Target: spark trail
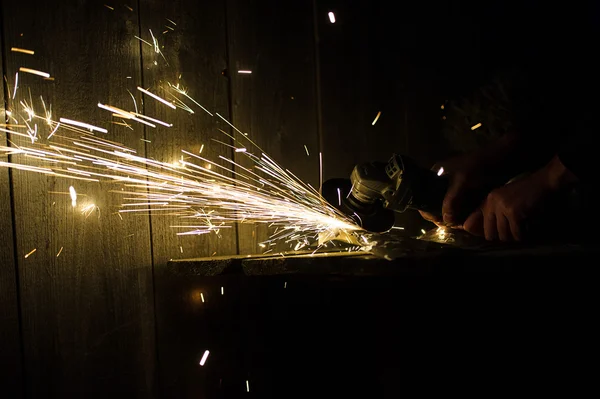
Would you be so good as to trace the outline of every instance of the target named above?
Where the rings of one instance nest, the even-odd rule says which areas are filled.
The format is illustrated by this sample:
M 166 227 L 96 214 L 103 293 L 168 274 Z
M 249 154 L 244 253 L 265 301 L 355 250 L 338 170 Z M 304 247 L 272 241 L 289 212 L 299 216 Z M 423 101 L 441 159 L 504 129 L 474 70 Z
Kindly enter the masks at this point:
M 29 93 L 26 100 L 17 100 L 18 86 L 15 80 L 13 102 L 21 107 L 7 110 L 7 122 L 0 129 L 7 134 L 11 146 L 0 146 L 0 153 L 11 156 L 11 162 L 0 160 L 0 166 L 75 180 L 116 183 L 111 192 L 122 197 L 122 205 L 117 211 L 121 215 L 138 212 L 149 213 L 154 217 L 161 215 L 176 215 L 179 222 L 173 227 L 179 235 L 219 234 L 237 223 L 254 223 L 265 224 L 274 228 L 274 233 L 262 246 L 277 242 L 287 242 L 295 251 L 319 242 L 319 249 L 323 244 L 323 237 L 330 239 L 342 235 L 347 238 L 361 235 L 361 228 L 352 220 L 328 204 L 315 189 L 278 164 L 244 133 L 219 114 L 211 112 L 194 99 L 178 84 L 167 83 L 162 89 L 169 96 L 169 100 L 139 86 L 138 91 L 170 108 L 184 110 L 193 115 L 193 109 L 184 101 L 189 101 L 212 117 L 221 119 L 235 131 L 232 135 L 220 129 L 226 142 L 215 140 L 219 144 L 229 146 L 237 156 L 245 157 L 251 161 L 252 167 L 245 167 L 232 159 L 221 156 L 214 160 L 181 148 L 181 158 L 175 162 L 164 162 L 146 158 L 137 154 L 135 150 L 107 139 L 108 128 L 60 117 L 58 122 L 52 119 L 52 110 L 41 97 L 35 102 Z M 171 128 L 171 123 L 141 114 L 135 103 L 133 112 L 102 103 L 97 103 L 98 107 L 112 113 L 113 118 L 123 122 L 106 121 L 115 124 L 139 123 L 151 128 L 160 125 Z M 158 45 L 156 37 L 152 36 L 155 49 Z

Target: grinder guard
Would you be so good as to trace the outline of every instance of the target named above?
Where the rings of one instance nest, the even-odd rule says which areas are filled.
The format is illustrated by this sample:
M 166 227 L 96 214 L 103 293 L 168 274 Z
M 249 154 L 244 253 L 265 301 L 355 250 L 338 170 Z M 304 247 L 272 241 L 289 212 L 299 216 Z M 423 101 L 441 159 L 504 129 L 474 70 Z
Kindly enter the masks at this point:
M 377 232 L 387 231 L 394 225 L 394 212 L 403 212 L 408 208 L 424 211 L 440 216 L 443 201 L 448 185 L 448 180 L 446 176 L 439 176 L 433 171 L 419 167 L 414 161 L 409 158 L 395 154 L 387 164 L 382 162 L 373 162 L 357 165 L 352 172 L 350 180 L 344 179 L 331 179 L 323 184 L 323 195 L 329 203 L 353 219 L 366 230 Z

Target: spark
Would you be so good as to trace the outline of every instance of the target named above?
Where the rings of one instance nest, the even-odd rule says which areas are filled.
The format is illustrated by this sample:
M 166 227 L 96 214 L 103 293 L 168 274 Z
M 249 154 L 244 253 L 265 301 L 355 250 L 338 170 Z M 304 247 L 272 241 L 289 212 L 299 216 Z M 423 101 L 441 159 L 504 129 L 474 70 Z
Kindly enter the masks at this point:
M 47 78 L 51 77 L 50 76 L 50 74 L 48 73 L 32 69 L 23 67 L 20 67 L 18 71 L 32 74 Z
M 168 127 L 172 127 L 174 125 L 163 121 L 153 118 L 147 116 L 136 112 L 137 113 L 130 113 L 140 118 L 146 119 L 155 123 Z
M 168 22 L 176 26 L 177 24 L 173 21 L 171 19 L 165 18 Z
M 336 22 L 335 14 L 333 12 L 329 12 L 328 15 L 329 19 L 332 24 Z
M 72 186 L 69 187 L 69 192 L 71 200 L 72 207 L 74 207 L 74 209 L 77 205 L 77 194 L 75 188 Z
M 202 144 L 200 148 L 199 153 L 200 155 L 202 153 L 204 148 L 204 144 Z
M 34 248 L 33 250 L 28 253 L 24 256 L 25 260 L 27 258 L 37 251 L 37 248 Z
M 134 11 L 133 8 L 127 5 L 125 5 L 123 6 L 129 10 L 129 11 L 133 12 Z
M 164 99 L 155 94 L 152 93 L 138 86 L 137 89 L 143 93 L 155 99 L 172 108 L 172 109 L 176 109 L 176 106 Z
M 474 125 L 471 128 L 471 130 L 475 130 L 482 126 L 482 123 L 478 123 Z
M 202 302 L 204 303 L 205 301 L 203 293 L 200 293 Z
M 106 129 L 98 127 L 85 123 L 68 119 L 64 118 L 59 118 L 60 122 L 65 124 L 72 125 L 88 129 L 91 131 L 96 131 L 104 133 L 109 133 Z
M 319 152 L 319 193 L 323 192 L 322 191 L 323 179 L 323 165 L 322 152 Z
M 425 231 L 427 230 L 422 229 L 421 228 L 421 233 L 424 234 L 428 233 Z
M 310 155 L 309 151 L 306 145 L 304 145 L 304 148 L 307 154 L 307 156 L 311 156 Z
M 224 295 L 224 288 L 222 285 L 221 290 L 221 294 Z
M 199 366 L 204 366 L 205 363 L 209 355 L 209 350 L 205 350 L 205 351 L 199 363 L 201 365 Z
M 250 70 L 238 70 L 238 74 L 252 74 L 252 71 Z
M 239 148 L 235 149 L 235 152 L 238 153 L 242 153 L 247 151 L 247 149 L 245 148 Z
M 114 11 L 114 8 L 106 4 L 104 4 L 105 7 L 112 11 Z
M 445 105 L 443 103 L 440 108 L 442 109 L 440 110 L 444 110 L 445 109 Z
M 59 257 L 62 252 L 64 247 L 61 246 L 61 247 L 57 254 L 56 253 L 56 257 Z
M 81 211 L 82 215 L 84 215 L 86 220 L 94 211 L 99 211 L 99 207 L 98 207 L 93 203 L 92 203 L 82 207 Z M 99 213 L 98 216 L 99 217 L 100 217 Z
M 180 252 L 183 253 L 183 249 L 181 245 L 179 248 L 180 248 Z M 167 203 L 163 203 L 163 205 L 167 205 Z M 150 204 L 145 204 L 148 205 Z
M 17 52 L 30 55 L 34 55 L 35 52 L 32 50 L 25 49 L 14 47 L 12 47 L 11 50 L 13 52 Z
M 127 90 L 131 97 L 134 105 L 135 111 L 137 113 L 138 113 L 138 109 L 137 104 L 135 97 L 132 92 L 129 89 Z
M 284 289 L 287 288 L 287 282 L 284 282 Z
M 390 229 L 404 230 L 406 228 L 402 227 L 394 226 Z
M 342 205 L 341 200 L 341 193 L 340 188 L 337 188 L 338 199 L 338 203 L 340 207 Z
M 441 166 L 437 173 L 437 176 L 441 176 L 444 172 L 444 168 L 442 167 Z
M 18 87 L 18 80 L 19 76 L 18 71 L 15 75 L 15 84 L 13 94 L 13 99 L 16 98 L 16 94 Z
M 373 127 L 376 124 L 381 115 L 381 111 L 379 111 L 376 116 L 372 123 Z
M 152 47 L 153 45 L 153 44 L 137 36 L 134 36 L 135 38 L 144 43 Z
M 247 392 L 249 392 L 250 391 L 249 386 L 249 382 L 250 381 L 246 380 L 246 384 Z

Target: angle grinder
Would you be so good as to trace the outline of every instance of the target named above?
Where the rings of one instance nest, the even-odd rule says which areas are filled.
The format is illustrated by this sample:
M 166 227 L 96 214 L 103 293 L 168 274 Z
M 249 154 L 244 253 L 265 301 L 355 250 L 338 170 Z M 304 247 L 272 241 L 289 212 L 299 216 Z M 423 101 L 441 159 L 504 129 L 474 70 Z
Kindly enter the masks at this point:
M 328 180 L 322 185 L 322 195 L 331 205 L 354 220 L 359 225 L 370 232 L 384 232 L 391 229 L 395 220 L 394 212 L 403 212 L 409 209 L 421 210 L 436 215 L 441 216 L 442 203 L 448 187 L 448 177 L 421 167 L 413 160 L 405 156 L 394 154 L 388 162 L 372 162 L 356 165 L 352 172 L 350 179 L 337 178 Z

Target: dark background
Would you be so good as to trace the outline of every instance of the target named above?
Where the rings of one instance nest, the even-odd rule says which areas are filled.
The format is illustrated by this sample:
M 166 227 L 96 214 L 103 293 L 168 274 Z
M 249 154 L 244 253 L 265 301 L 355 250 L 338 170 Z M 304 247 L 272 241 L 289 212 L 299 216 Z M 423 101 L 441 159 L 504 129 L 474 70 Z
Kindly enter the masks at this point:
M 476 101 L 478 90 L 516 66 L 528 65 L 539 45 L 551 50 L 565 28 L 566 10 L 551 11 L 545 2 L 390 1 L 154 0 L 109 3 L 71 0 L 65 1 L 1 2 L 1 74 L 5 77 L 2 104 L 13 110 L 19 107 L 8 95 L 20 65 L 49 71 L 57 80 L 50 82 L 21 74 L 20 93 L 44 94 L 59 115 L 100 125 L 106 123 L 106 114 L 94 107 L 98 101 L 125 107 L 130 98 L 124 89 L 129 87 L 142 104 L 136 85 L 153 88 L 181 74 L 194 96 L 248 133 L 274 158 L 315 187 L 319 181 L 318 152 L 323 153 L 323 178 L 347 177 L 357 162 L 387 159 L 394 152 L 410 155 L 425 167 L 455 151 L 480 145 L 498 132 L 483 128 L 474 132 L 469 127 L 489 117 Z M 175 237 L 169 218 L 133 217 L 120 222 L 110 210 L 116 205 L 106 193 L 110 187 L 79 183 L 78 191 L 95 200 L 103 216 L 82 219 L 57 192 L 67 192 L 70 182 L 50 177 L 0 169 L 0 321 L 1 363 L 0 384 L 3 397 L 106 397 L 113 392 L 127 393 L 129 397 L 158 397 L 163 380 L 156 345 L 166 327 L 167 316 L 155 310 L 155 302 L 181 294 L 168 291 L 161 277 L 169 259 L 260 253 L 257 243 L 267 234 L 266 229 L 244 225 L 222 237 Z M 172 121 L 176 128 L 148 130 L 137 127 L 135 132 L 112 126 L 112 139 L 132 147 L 149 157 L 165 161 L 178 156 L 180 147 L 196 150 L 227 126 L 202 116 L 166 115 L 164 108 L 150 101 L 143 106 L 147 114 Z M 153 68 L 153 61 L 163 62 L 151 49 L 132 38 L 136 34 L 148 39 L 148 28 L 160 36 L 170 68 Z M 428 225 L 412 212 L 399 216 L 409 236 Z M 206 151 L 211 156 L 234 156 L 227 147 L 211 144 Z M 177 22 L 176 30 L 160 35 L 167 17 Z M 34 57 L 11 52 L 10 47 L 34 48 Z M 338 22 L 331 24 L 326 13 L 334 11 Z M 6 145 L 18 145 L 20 139 L 7 137 Z M 252 69 L 252 75 L 237 75 L 238 69 Z M 377 113 L 383 113 L 375 126 L 371 124 Z M 36 252 L 26 260 L 23 256 L 36 247 Z M 153 141 L 146 146 L 140 137 Z M 458 103 L 461 113 L 450 107 Z

